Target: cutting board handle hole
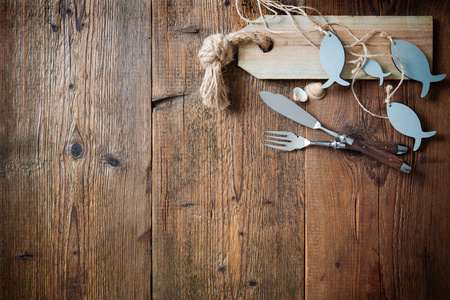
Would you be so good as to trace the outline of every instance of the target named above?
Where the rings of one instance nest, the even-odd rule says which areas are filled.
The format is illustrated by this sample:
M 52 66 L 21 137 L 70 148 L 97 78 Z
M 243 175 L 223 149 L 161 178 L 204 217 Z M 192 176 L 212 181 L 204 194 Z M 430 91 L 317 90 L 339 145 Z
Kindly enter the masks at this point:
M 274 43 L 273 39 L 270 38 L 270 41 L 267 46 L 265 45 L 258 44 L 259 48 L 265 53 L 269 52 L 273 49 L 274 45 Z

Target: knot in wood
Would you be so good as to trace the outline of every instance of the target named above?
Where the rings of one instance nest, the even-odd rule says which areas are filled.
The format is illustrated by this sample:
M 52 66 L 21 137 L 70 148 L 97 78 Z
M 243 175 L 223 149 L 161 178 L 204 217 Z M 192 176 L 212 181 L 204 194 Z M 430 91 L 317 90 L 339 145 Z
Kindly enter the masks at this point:
M 73 158 L 76 159 L 80 158 L 83 153 L 83 150 L 82 145 L 76 142 L 77 143 L 72 144 L 70 151 Z

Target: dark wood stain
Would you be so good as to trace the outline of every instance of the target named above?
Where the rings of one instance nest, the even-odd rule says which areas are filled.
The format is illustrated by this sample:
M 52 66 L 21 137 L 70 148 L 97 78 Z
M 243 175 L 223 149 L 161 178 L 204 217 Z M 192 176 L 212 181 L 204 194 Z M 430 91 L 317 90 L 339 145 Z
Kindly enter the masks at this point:
M 81 32 L 83 25 L 82 27 L 82 22 L 85 11 L 85 6 L 86 0 L 75 0 L 73 1 L 75 12 L 75 16 L 76 30 L 79 32 Z
M 80 237 L 78 217 L 77 209 L 74 204 L 71 209 L 70 215 L 69 230 L 69 235 L 67 241 L 67 251 L 65 259 L 66 271 L 65 285 L 66 287 L 66 295 L 68 299 L 83 299 L 82 286 L 85 282 L 81 271 L 80 252 Z
M 34 258 L 34 255 L 26 253 L 22 254 L 17 257 L 19 260 L 30 260 Z

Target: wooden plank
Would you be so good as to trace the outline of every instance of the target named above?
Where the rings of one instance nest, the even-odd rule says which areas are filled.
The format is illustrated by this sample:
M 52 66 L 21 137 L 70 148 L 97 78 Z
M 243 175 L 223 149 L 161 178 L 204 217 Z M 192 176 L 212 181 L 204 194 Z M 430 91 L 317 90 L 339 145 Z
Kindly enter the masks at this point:
M 174 98 L 189 94 L 196 91 L 198 88 L 200 76 L 199 75 L 202 71 L 197 59 L 198 50 L 203 39 L 211 32 L 219 32 L 224 30 L 223 25 L 213 21 L 216 17 L 218 13 L 223 13 L 221 6 L 212 5 L 208 7 L 210 14 L 202 16 L 206 20 L 200 20 L 198 14 L 199 8 L 196 8 L 196 1 L 190 0 L 178 5 L 172 5 L 166 1 L 155 1 L 153 4 L 157 12 L 152 15 L 153 60 L 152 63 L 152 101 Z M 207 24 L 214 24 L 212 28 Z
M 418 97 L 421 90 L 420 84 L 405 85 L 396 99 L 413 108 L 420 117 L 424 129 L 436 130 L 439 136 L 426 142 L 418 151 L 409 155 L 409 159 L 415 167 L 414 173 L 400 181 L 395 181 L 388 178 L 385 186 L 380 189 L 379 232 L 380 264 L 383 268 L 383 285 L 387 298 L 446 299 L 450 298 L 450 283 L 447 279 L 450 275 L 450 224 L 448 217 L 450 213 L 450 187 L 447 174 L 450 174 L 450 162 L 448 153 L 441 150 L 450 147 L 449 133 L 450 119 L 447 99 L 450 92 L 450 87 L 448 83 L 436 84 L 430 88 L 431 94 L 426 102 Z M 433 16 L 435 28 L 434 47 L 434 71 L 443 73 L 450 71 L 450 60 L 447 54 L 450 45 L 449 30 L 449 3 L 436 1 L 423 5 L 401 6 L 396 9 L 396 14 L 424 14 Z M 412 139 L 407 139 L 409 145 L 412 146 Z M 383 11 L 388 11 L 389 7 L 383 7 Z M 399 134 L 395 132 L 394 137 L 399 138 Z
M 248 101 L 231 111 L 220 113 L 206 109 L 198 98 L 198 94 L 158 106 L 154 111 L 153 206 L 153 232 L 154 298 L 159 299 L 194 298 L 303 298 L 304 283 L 303 186 L 303 152 L 285 154 L 262 146 L 260 142 L 263 130 L 283 128 L 301 132 L 300 127 L 271 111 L 253 94 L 246 94 Z M 233 73 L 243 81 L 237 85 L 240 91 L 248 85 L 264 88 L 242 71 Z M 251 109 L 251 116 L 243 117 Z
M 318 149 L 312 148 L 307 150 L 305 159 L 306 205 L 306 298 L 312 299 L 355 298 L 366 298 L 368 294 L 372 298 L 380 298 L 379 285 L 379 272 L 375 272 L 379 266 L 378 249 L 378 186 L 384 184 L 387 173 L 392 172 L 389 168 L 361 155 L 342 151 L 326 151 L 329 149 Z M 379 129 L 383 121 L 368 117 L 353 101 L 349 101 L 351 94 L 349 90 L 331 88 L 327 97 L 320 101 L 311 101 L 306 108 L 313 114 L 328 128 L 349 134 L 358 134 L 367 140 L 379 140 Z M 330 140 L 328 134 L 307 129 L 307 137 L 312 140 Z M 372 87 L 365 87 L 365 92 L 378 95 L 377 84 Z M 395 176 L 401 176 L 399 172 L 392 169 Z
M 251 299 L 304 298 L 304 218 L 303 203 L 304 179 L 303 152 L 283 153 L 261 146 L 262 130 L 286 129 L 301 133 L 300 126 L 273 112 L 259 98 L 256 91 L 266 89 L 290 93 L 297 82 L 270 83 L 258 81 L 235 65 L 228 66 L 225 76 L 233 88 L 230 96 L 233 100 L 232 108 L 222 113 L 203 107 L 196 91 L 202 79 L 196 54 L 206 36 L 214 33 L 232 31 L 231 24 L 239 24 L 234 8 L 225 2 L 203 0 L 199 1 L 187 1 L 175 6 L 168 5 L 170 1 L 154 1 L 153 18 L 153 57 L 156 64 L 152 74 L 156 81 L 153 97 L 165 99 L 156 102 L 153 114 L 153 166 L 152 170 L 153 234 L 153 298 L 158 299 Z M 182 32 L 182 28 L 198 28 L 198 33 Z
M 0 9 L 1 51 L 1 84 L 0 221 L 0 299 L 123 299 L 151 297 L 151 235 L 149 182 L 151 155 L 150 47 L 149 38 L 150 6 L 148 1 L 125 2 L 121 1 L 3 1 Z
M 329 77 L 320 65 L 319 50 L 309 44 L 299 33 L 295 32 L 296 28 L 288 16 L 280 16 L 271 19 L 266 16 L 268 26 L 271 30 L 286 33 L 271 33 L 266 30 L 264 24 L 249 24 L 244 30 L 264 32 L 274 40 L 274 48 L 270 51 L 265 53 L 256 45 L 251 43 L 239 46 L 239 66 L 254 76 L 259 79 L 328 79 Z M 405 40 L 414 44 L 424 52 L 431 65 L 433 60 L 433 21 L 432 16 L 325 16 L 329 23 L 338 23 L 347 26 L 357 37 L 361 38 L 372 30 L 381 30 L 386 32 L 396 39 Z M 313 28 L 313 24 L 304 16 L 294 16 L 294 20 L 298 26 L 314 44 L 319 47 L 324 36 Z M 390 42 L 377 34 L 366 41 L 369 54 L 390 54 Z M 380 64 L 385 72 L 393 72 L 387 79 L 398 79 L 402 76 L 390 57 L 380 57 L 376 59 Z M 354 76 L 351 72 L 355 65 L 348 62 L 357 59 L 346 50 L 346 63 L 340 77 L 351 80 Z M 333 27 L 344 46 L 354 42 L 354 40 L 346 30 L 338 26 Z M 357 78 L 378 80 L 361 71 Z M 361 46 L 357 46 L 350 49 L 357 53 L 364 53 Z M 314 20 L 320 24 L 326 24 L 319 16 L 312 16 Z
M 313 299 L 383 298 L 392 299 L 433 299 L 448 298 L 449 292 L 448 276 L 450 271 L 449 248 L 450 237 L 447 233 L 450 229 L 447 217 L 450 212 L 448 179 L 442 177 L 449 172 L 449 157 L 442 149 L 449 147 L 448 139 L 435 138 L 428 141 L 416 152 L 410 152 L 404 156 L 415 168 L 409 176 L 389 169 L 361 156 L 350 156 L 345 153 L 330 153 L 325 155 L 318 149 L 306 150 L 306 297 Z M 387 121 L 375 119 L 362 112 L 354 101 L 350 89 L 337 86 L 331 88 L 326 98 L 321 102 L 308 102 L 307 109 L 322 121 L 325 126 L 347 133 L 358 132 L 366 139 L 385 140 L 406 143 L 411 149 L 413 140 L 396 132 Z M 324 4 L 317 5 L 317 9 L 335 14 L 365 14 L 432 15 L 435 20 L 435 49 L 434 67 L 437 73 L 448 69 L 449 61 L 444 51 L 449 43 L 448 30 L 448 4 L 442 5 L 431 3 L 421 4 L 406 2 L 396 4 L 376 3 L 345 1 L 333 6 Z M 395 95 L 394 100 L 406 104 L 415 109 L 422 121 L 424 129 L 436 130 L 443 135 L 448 135 L 448 111 L 445 100 L 448 93 L 448 85 L 442 84 L 433 86 L 429 100 L 419 99 L 421 84 L 416 82 L 405 82 L 401 90 Z M 373 111 L 385 114 L 383 90 L 369 82 L 361 82 L 357 89 L 367 107 Z M 320 139 L 328 137 L 320 132 L 307 130 L 307 138 Z

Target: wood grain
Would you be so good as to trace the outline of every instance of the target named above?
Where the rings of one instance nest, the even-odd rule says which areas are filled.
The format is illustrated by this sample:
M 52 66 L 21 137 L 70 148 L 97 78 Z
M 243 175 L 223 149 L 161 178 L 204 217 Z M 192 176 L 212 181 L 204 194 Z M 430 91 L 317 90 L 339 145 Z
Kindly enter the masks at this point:
M 407 173 L 409 173 L 409 170 L 403 170 L 402 167 L 406 166 L 404 161 L 399 157 L 389 152 L 372 145 L 363 141 L 355 139 L 351 147 L 359 152 L 388 166 L 400 171 L 401 169 Z
M 282 128 L 301 129 L 263 106 L 255 107 L 259 101 L 256 94 L 246 94 L 248 102 L 227 112 L 218 114 L 204 107 L 197 95 L 157 106 L 154 111 L 153 208 L 153 226 L 154 297 L 158 299 L 195 298 L 268 298 L 272 299 L 282 295 L 292 298 L 303 298 L 304 285 L 303 194 L 303 184 L 297 180 L 302 177 L 303 164 L 302 151 L 287 156 L 261 145 L 262 131 L 268 128 Z M 244 92 L 244 86 L 250 85 L 265 88 L 241 71 L 235 73 L 242 81 L 237 89 Z M 249 116 L 244 116 L 250 109 L 253 113 Z
M 449 297 L 449 284 L 445 277 L 449 275 L 450 265 L 448 251 L 450 224 L 446 221 L 450 208 L 448 204 L 449 192 L 448 179 L 441 177 L 449 171 L 449 159 L 442 149 L 449 147 L 448 130 L 448 112 L 444 95 L 449 92 L 446 82 L 432 86 L 432 94 L 420 99 L 421 84 L 416 82 L 405 82 L 400 92 L 395 95 L 394 100 L 406 104 L 414 109 L 421 119 L 425 130 L 437 130 L 442 136 L 427 142 L 416 152 L 410 152 L 402 157 L 413 166 L 412 174 L 402 174 L 373 162 L 361 156 L 351 156 L 346 153 L 337 153 L 341 157 L 326 155 L 313 148 L 306 152 L 306 285 L 306 297 L 313 299 L 383 298 L 392 299 L 443 299 Z M 403 136 L 394 130 L 388 122 L 373 118 L 362 112 L 352 99 L 351 90 L 333 85 L 323 102 L 310 102 L 307 109 L 320 119 L 325 126 L 346 133 L 358 132 L 367 140 L 387 140 L 405 143 L 410 149 L 414 140 Z M 320 10 L 335 14 L 380 15 L 432 15 L 434 19 L 434 72 L 444 72 L 448 69 L 449 61 L 444 49 L 448 46 L 448 3 L 436 4 L 412 1 L 385 2 L 345 1 L 338 5 L 317 5 Z M 383 100 L 385 92 L 373 82 L 361 82 L 357 90 L 365 105 L 377 113 L 385 113 Z M 316 132 L 307 130 L 307 138 L 321 138 Z M 330 177 L 330 165 L 334 171 Z
M 403 154 L 407 152 L 408 150 L 406 146 L 406 145 L 393 142 L 387 142 L 369 141 L 365 141 L 365 143 L 378 148 L 379 149 L 386 151 L 390 153 L 398 155 L 399 154 Z M 356 151 L 352 146 L 348 145 L 346 145 L 346 149 Z M 411 151 L 410 148 L 409 151 Z
M 149 44 L 150 4 L 144 0 L 127 3 L 121 1 L 0 1 L 1 34 L 1 85 L 0 220 L 0 299 L 114 299 L 151 298 L 151 210 L 148 180 L 151 158 L 150 49 Z
M 236 15 L 233 0 L 152 1 L 19 1 L 5 0 L 0 3 L 0 299 L 347 299 L 351 298 L 449 299 L 450 246 L 449 157 L 449 111 L 445 99 L 450 92 L 448 80 L 433 84 L 425 100 L 420 98 L 421 83 L 408 80 L 393 99 L 415 109 L 425 130 L 437 130 L 437 135 L 424 141 L 419 151 L 401 156 L 415 168 L 412 174 L 402 174 L 355 152 L 312 147 L 296 152 L 283 152 L 261 146 L 262 130 L 288 130 L 314 140 L 332 140 L 324 133 L 306 129 L 269 109 L 257 96 L 262 89 L 291 96 L 293 88 L 308 83 L 301 80 L 257 80 L 234 63 L 226 68 L 225 77 L 230 86 L 232 105 L 228 111 L 219 112 L 203 107 L 197 93 L 203 75 L 196 56 L 203 39 L 211 34 L 232 32 L 246 26 Z M 449 4 L 445 1 L 285 1 L 293 5 L 311 5 L 330 15 L 362 15 L 433 16 L 433 68 L 438 74 L 450 69 L 448 56 Z M 329 128 L 348 134 L 356 133 L 367 141 L 391 141 L 412 146 L 413 140 L 396 132 L 386 121 L 370 117 L 356 105 L 348 88 L 332 85 L 323 100 L 299 104 Z M 355 88 L 363 103 L 372 111 L 384 114 L 384 92 L 376 82 L 360 81 Z M 258 15 L 254 0 L 242 0 L 239 8 L 249 17 Z
M 226 78 L 233 87 L 231 94 L 234 104 L 229 110 L 219 113 L 204 107 L 196 91 L 201 81 L 201 74 L 196 54 L 204 38 L 213 33 L 231 31 L 229 24 L 239 24 L 232 6 L 222 1 L 213 2 L 204 0 L 169 7 L 170 1 L 158 1 L 154 7 L 153 53 L 157 66 L 153 69 L 154 79 L 164 75 L 166 80 L 156 81 L 153 96 L 161 100 L 155 103 L 153 126 L 153 187 L 152 191 L 153 213 L 153 296 L 157 299 L 191 298 L 196 299 L 249 299 L 304 298 L 304 269 L 303 152 L 292 153 L 288 156 L 261 145 L 263 130 L 286 128 L 301 133 L 301 128 L 270 110 L 260 99 L 256 91 L 270 88 L 287 93 L 294 88 L 294 82 L 271 84 L 258 81 L 235 65 L 228 68 Z M 199 28 L 198 32 L 182 32 L 182 28 Z M 184 71 L 177 71 L 176 63 L 180 63 Z M 166 32 L 166 26 L 171 22 L 175 23 Z M 163 96 L 178 94 L 186 96 Z
M 278 16 L 274 18 L 266 16 L 268 29 L 281 33 L 273 33 L 266 30 L 264 24 L 250 24 L 243 30 L 263 32 L 273 40 L 274 46 L 270 52 L 264 52 L 256 45 L 251 43 L 240 45 L 239 50 L 239 66 L 257 78 L 262 79 L 328 79 L 329 77 L 325 72 L 320 64 L 319 49 L 323 36 L 313 27 L 313 23 L 303 16 L 295 16 L 294 19 L 299 29 L 306 33 L 305 35 L 317 48 L 310 45 L 298 32 L 289 16 Z M 433 20 L 431 16 L 325 16 L 328 22 L 341 24 L 347 27 L 356 37 L 361 38 L 373 30 L 378 30 L 386 32 L 393 38 L 411 42 L 423 51 L 430 63 L 433 63 Z M 378 32 L 365 40 L 369 54 L 385 54 L 387 55 L 375 58 L 380 64 L 384 72 L 392 72 L 386 79 L 401 79 L 401 74 L 390 57 L 390 42 L 385 38 L 381 38 Z M 358 58 L 346 51 L 346 62 L 341 74 L 342 79 L 352 79 L 354 75 L 350 72 L 355 68 L 355 64 L 347 63 Z M 356 41 L 344 28 L 335 25 L 333 28 L 344 46 L 349 45 Z M 375 77 L 372 77 L 361 71 L 356 79 L 366 79 L 379 80 Z M 363 54 L 362 46 L 347 48 L 353 52 Z M 326 24 L 321 17 L 313 16 L 314 20 L 321 25 Z
M 419 98 L 422 86 L 410 83 L 403 87 L 402 93 L 396 98 L 414 109 L 420 118 L 424 129 L 436 130 L 438 135 L 435 139 L 429 141 L 416 152 L 411 153 L 409 160 L 417 169 L 411 176 L 397 183 L 388 179 L 388 184 L 380 192 L 379 228 L 380 264 L 383 268 L 384 280 L 384 289 L 388 298 L 449 299 L 450 283 L 447 279 L 450 275 L 450 223 L 448 219 L 450 212 L 450 187 L 447 175 L 450 171 L 449 157 L 444 149 L 450 147 L 449 130 L 449 110 L 446 101 L 450 92 L 448 77 L 442 84 L 432 86 L 430 95 L 423 99 Z M 434 71 L 443 73 L 450 71 L 450 60 L 447 53 L 450 46 L 449 31 L 449 2 L 438 1 L 430 3 L 417 2 L 409 6 L 399 2 L 396 6 L 380 6 L 381 12 L 391 9 L 396 14 L 420 14 L 433 15 L 434 23 Z M 413 145 L 411 139 L 408 144 Z

